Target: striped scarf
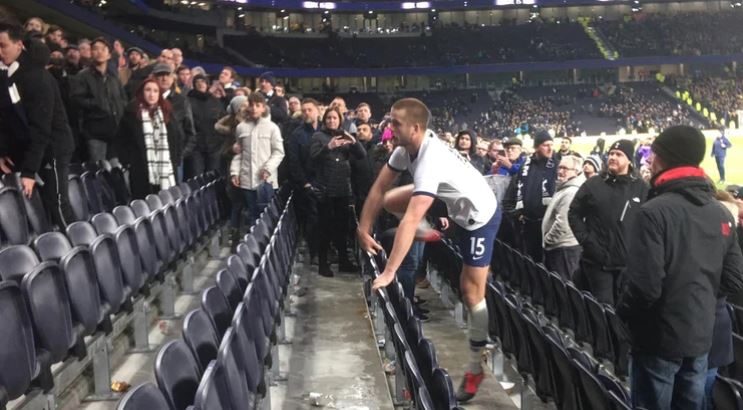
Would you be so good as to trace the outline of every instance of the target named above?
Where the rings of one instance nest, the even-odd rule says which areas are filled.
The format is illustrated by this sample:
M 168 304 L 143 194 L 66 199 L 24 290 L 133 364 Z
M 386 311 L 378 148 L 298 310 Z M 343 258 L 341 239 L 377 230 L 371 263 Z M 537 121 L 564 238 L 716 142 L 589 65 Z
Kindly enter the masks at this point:
M 158 107 L 154 120 L 150 118 L 150 114 L 148 110 L 142 110 L 142 120 L 149 179 L 149 184 L 158 186 L 162 189 L 167 189 L 175 185 L 175 178 L 171 161 L 167 135 L 167 131 L 162 112 Z

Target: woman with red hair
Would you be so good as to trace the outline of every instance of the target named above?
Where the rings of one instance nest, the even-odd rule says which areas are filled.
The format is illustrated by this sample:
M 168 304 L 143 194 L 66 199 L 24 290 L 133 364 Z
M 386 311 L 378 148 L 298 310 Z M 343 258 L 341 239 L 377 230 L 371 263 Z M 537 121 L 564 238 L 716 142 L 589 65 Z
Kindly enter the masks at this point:
M 118 135 L 116 139 L 120 161 L 125 165 L 129 165 L 131 193 L 134 199 L 143 199 L 149 194 L 175 185 L 175 165 L 172 161 L 168 140 L 168 136 L 176 136 L 175 122 L 171 121 L 171 105 L 162 95 L 155 79 L 151 77 L 143 81 L 136 91 L 132 101 L 127 108 L 121 121 L 119 127 Z

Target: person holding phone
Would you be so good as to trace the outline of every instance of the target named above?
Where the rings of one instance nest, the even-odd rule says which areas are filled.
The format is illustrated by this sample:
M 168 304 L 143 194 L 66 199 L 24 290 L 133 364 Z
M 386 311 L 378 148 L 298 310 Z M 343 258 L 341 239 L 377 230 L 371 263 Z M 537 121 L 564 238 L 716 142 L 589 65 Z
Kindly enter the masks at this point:
M 361 159 L 367 155 L 364 147 L 349 133 L 342 129 L 343 115 L 337 106 L 331 106 L 324 112 L 322 124 L 322 129 L 313 135 L 310 147 L 310 160 L 314 167 L 316 177 L 314 185 L 318 196 L 318 208 L 320 229 L 318 254 L 319 274 L 326 277 L 334 276 L 328 258 L 329 247 L 332 239 L 338 252 L 339 272 L 354 272 L 357 268 L 349 260 L 347 248 L 347 237 L 350 230 L 349 222 L 350 216 L 349 210 L 352 195 L 350 158 Z
M 520 139 L 513 137 L 503 143 L 503 150 L 498 151 L 496 154 L 496 158 L 491 168 L 491 173 L 494 175 L 512 176 L 517 174 L 520 170 L 524 162 L 526 157 L 523 153 L 522 141 Z

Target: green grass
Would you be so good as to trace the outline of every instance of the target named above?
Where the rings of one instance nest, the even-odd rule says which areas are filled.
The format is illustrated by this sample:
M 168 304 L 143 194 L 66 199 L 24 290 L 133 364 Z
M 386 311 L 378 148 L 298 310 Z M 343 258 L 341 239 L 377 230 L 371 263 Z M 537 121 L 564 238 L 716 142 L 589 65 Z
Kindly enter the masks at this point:
M 737 136 L 729 136 L 732 146 L 728 151 L 725 164 L 726 166 L 726 184 L 734 184 L 743 185 L 743 133 L 739 132 Z M 712 145 L 716 134 L 714 131 L 707 133 L 707 152 L 702 167 L 712 180 L 718 181 L 719 177 L 715 161 L 711 156 Z M 596 138 L 574 138 L 572 149 L 584 155 L 588 154 L 595 144 Z M 607 142 L 606 146 L 608 147 L 610 142 L 620 138 L 606 137 Z M 555 147 L 559 147 L 559 137 L 555 143 Z M 632 138 L 635 136 L 628 136 L 627 137 Z M 724 187 L 720 184 L 720 188 Z

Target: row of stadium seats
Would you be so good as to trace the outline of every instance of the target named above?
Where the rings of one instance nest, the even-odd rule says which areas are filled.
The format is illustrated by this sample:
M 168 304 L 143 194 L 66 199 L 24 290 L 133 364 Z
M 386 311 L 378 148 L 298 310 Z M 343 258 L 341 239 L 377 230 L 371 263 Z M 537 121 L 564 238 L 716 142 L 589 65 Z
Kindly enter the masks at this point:
M 278 376 L 279 362 L 277 345 L 284 337 L 284 314 L 296 248 L 297 226 L 291 198 L 285 203 L 278 194 L 270 203 L 252 229 L 238 246 L 235 254 L 227 257 L 227 267 L 217 273 L 217 285 L 205 289 L 201 296 L 201 307 L 188 313 L 183 324 L 183 338 L 169 342 L 158 352 L 154 369 L 157 385 L 146 383 L 132 389 L 118 404 L 118 410 L 150 409 L 155 410 L 181 410 L 270 408 L 270 382 Z
M 57 231 L 48 222 L 36 189 L 30 199 L 21 194 L 17 175 L 4 175 L 0 189 L 0 211 L 3 215 L 0 225 L 3 241 L 0 253 L 0 318 L 4 329 L 0 357 L 0 407 L 22 396 L 26 396 L 20 406 L 27 408 L 55 408 L 55 399 L 89 368 L 93 367 L 95 398 L 110 398 L 110 345 L 128 328 L 133 329 L 135 349 L 149 350 L 147 313 L 149 307 L 157 298 L 163 318 L 173 317 L 176 277 L 185 291 L 192 287 L 194 258 L 211 244 L 223 218 L 219 211 L 217 186 L 225 182 L 215 174 L 208 174 L 150 197 L 148 201 L 136 200 L 127 205 L 120 203 L 126 196 L 117 197 L 99 213 L 83 215 L 92 196 L 85 189 L 71 190 L 70 195 L 80 220 L 69 224 L 64 231 Z M 86 186 L 105 185 L 105 171 L 70 176 L 70 182 L 88 180 Z M 123 171 L 119 169 L 123 191 L 128 193 Z
M 383 271 L 386 261 L 386 257 L 383 251 L 374 258 L 365 252 L 361 252 L 362 274 L 366 281 L 365 287 L 367 300 L 376 319 L 375 332 L 384 335 L 385 354 L 390 361 L 395 361 L 395 391 L 398 402 L 409 401 L 413 403 L 416 409 L 435 410 L 450 410 L 459 409 L 451 379 L 445 369 L 439 367 L 433 343 L 424 336 L 420 321 L 414 316 L 412 302 L 405 297 L 401 285 L 396 281 L 372 295 L 370 283 Z

